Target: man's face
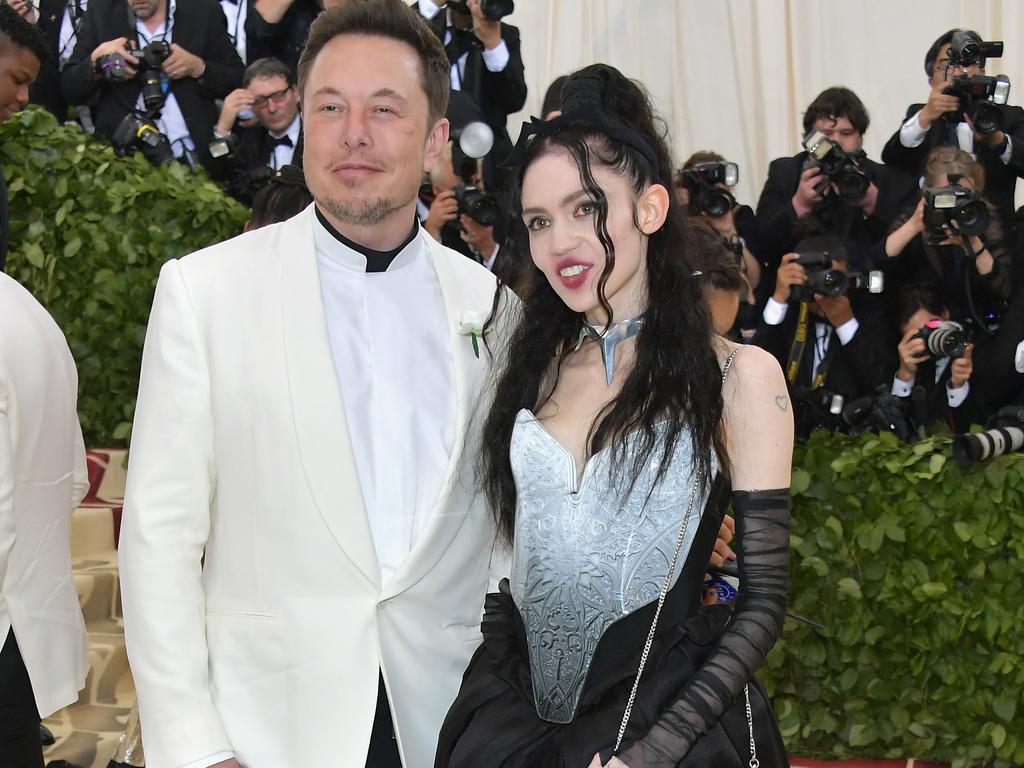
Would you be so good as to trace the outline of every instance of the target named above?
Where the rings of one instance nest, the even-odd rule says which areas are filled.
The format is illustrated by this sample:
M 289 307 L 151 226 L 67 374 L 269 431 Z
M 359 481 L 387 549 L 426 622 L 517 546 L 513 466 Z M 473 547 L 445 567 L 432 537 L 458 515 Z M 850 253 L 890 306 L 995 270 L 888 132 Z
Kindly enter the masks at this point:
M 304 162 L 307 183 L 316 201 L 340 222 L 356 226 L 374 225 L 393 215 L 411 216 L 423 174 L 434 167 L 448 140 L 448 120 L 430 121 L 428 100 L 421 81 L 419 59 L 413 48 L 404 43 L 385 37 L 347 34 L 333 38 L 319 53 L 305 82 L 302 97 L 305 139 Z
M 861 147 L 863 140 L 862 134 L 855 129 L 847 117 L 843 116 L 838 118 L 832 117 L 821 117 L 813 124 L 812 128 L 824 134 L 828 139 L 837 144 L 847 153 L 853 152 Z
M 973 65 L 963 67 L 958 64 L 951 65 L 950 60 L 951 45 L 947 43 L 940 48 L 928 83 L 933 87 L 938 83 L 948 83 L 955 77 L 963 75 L 979 75 L 984 73 L 984 67 Z
M 29 100 L 29 88 L 38 75 L 40 68 L 40 61 L 30 49 L 4 40 L 5 53 L 0 58 L 0 123 L 4 122 L 14 113 L 23 109 Z
M 253 111 L 258 120 L 267 130 L 279 133 L 283 132 L 291 125 L 298 111 L 297 87 L 289 86 L 284 76 L 254 78 L 246 88 L 254 95 Z
M 149 19 L 163 7 L 165 0 L 129 0 L 129 4 L 132 10 L 138 18 L 144 21 Z

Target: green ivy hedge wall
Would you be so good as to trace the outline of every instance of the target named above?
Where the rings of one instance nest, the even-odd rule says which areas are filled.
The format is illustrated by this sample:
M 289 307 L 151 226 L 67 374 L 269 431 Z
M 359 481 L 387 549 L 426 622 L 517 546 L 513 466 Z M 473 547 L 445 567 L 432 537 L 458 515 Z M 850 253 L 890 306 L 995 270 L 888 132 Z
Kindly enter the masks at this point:
M 791 610 L 822 625 L 821 630 L 791 619 L 760 675 L 773 696 L 783 732 L 792 753 L 821 758 L 911 757 L 999 768 L 1024 763 L 1024 455 L 1001 457 L 965 471 L 952 463 L 949 438 L 931 438 L 910 447 L 885 434 L 854 438 L 822 432 L 798 447 L 794 458 Z M 248 213 L 202 176 L 192 176 L 177 164 L 157 170 L 140 157 L 122 159 L 72 126 L 59 126 L 48 113 L 29 109 L 0 126 L 0 158 L 6 169 L 13 214 L 8 270 L 47 306 L 65 331 L 81 374 L 80 414 L 88 445 L 123 445 L 129 435 L 146 322 L 159 266 L 165 261 L 239 233 Z
M 832 758 L 869 757 L 914 757 L 967 765 L 1024 765 L 1024 454 L 1009 454 L 963 470 L 951 460 L 951 438 L 933 437 L 908 447 L 890 434 L 849 437 L 820 431 L 794 452 L 790 610 L 823 625 L 821 630 L 787 618 L 784 635 L 760 674 L 772 695 L 787 744 L 794 754 Z
M 193 175 L 179 163 L 156 169 L 139 155 L 118 159 L 109 145 L 93 139 L 73 125 L 59 125 L 51 113 L 32 107 L 0 125 L 0 158 L 6 175 L 11 212 L 10 250 L 6 272 L 24 284 L 51 313 L 64 331 L 78 366 L 80 381 L 79 413 L 87 446 L 114 446 L 126 443 L 133 414 L 146 324 L 159 268 L 166 261 L 241 233 L 249 212 L 227 196 L 203 174 Z

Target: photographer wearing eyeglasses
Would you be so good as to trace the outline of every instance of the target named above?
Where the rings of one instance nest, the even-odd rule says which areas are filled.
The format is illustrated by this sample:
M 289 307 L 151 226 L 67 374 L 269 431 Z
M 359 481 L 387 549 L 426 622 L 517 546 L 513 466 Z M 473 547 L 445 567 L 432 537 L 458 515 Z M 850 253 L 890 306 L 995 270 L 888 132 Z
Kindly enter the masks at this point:
M 291 163 L 300 140 L 301 126 L 295 77 L 293 71 L 280 59 L 264 58 L 251 63 L 243 75 L 242 86 L 226 97 L 210 146 L 212 177 L 225 182 L 228 192 L 246 203 L 251 203 L 253 194 L 267 183 L 275 171 Z
M 758 256 L 773 270 L 778 267 L 783 254 L 792 252 L 797 242 L 810 235 L 833 234 L 849 246 L 849 262 L 855 269 L 865 269 L 868 249 L 884 237 L 892 220 L 918 192 L 915 179 L 903 171 L 881 165 L 867 158 L 862 148 L 863 136 L 869 125 L 869 113 L 857 95 L 846 87 L 832 87 L 819 94 L 808 107 L 803 118 L 804 150 L 796 156 L 773 160 L 757 206 Z
M 96 100 L 93 112 L 97 132 L 110 138 L 121 154 L 138 150 L 157 165 L 177 159 L 208 164 L 208 147 L 217 118 L 216 99 L 224 97 L 239 85 L 244 67 L 227 33 L 225 17 L 216 0 L 91 0 L 79 30 L 75 49 L 62 74 L 62 89 L 69 103 L 77 105 Z
M 924 66 L 930 89 L 926 103 L 911 104 L 900 128 L 888 141 L 882 153 L 883 163 L 904 169 L 916 176 L 921 174 L 930 151 L 941 146 L 954 146 L 977 157 L 986 172 L 988 195 L 995 205 L 1004 228 L 1012 232 L 1016 178 L 1024 176 L 1024 109 L 1006 104 L 1010 85 L 1005 76 L 989 77 L 985 75 L 986 59 L 1002 57 L 1003 42 L 987 42 L 975 31 L 954 29 L 946 32 L 935 41 L 926 54 Z

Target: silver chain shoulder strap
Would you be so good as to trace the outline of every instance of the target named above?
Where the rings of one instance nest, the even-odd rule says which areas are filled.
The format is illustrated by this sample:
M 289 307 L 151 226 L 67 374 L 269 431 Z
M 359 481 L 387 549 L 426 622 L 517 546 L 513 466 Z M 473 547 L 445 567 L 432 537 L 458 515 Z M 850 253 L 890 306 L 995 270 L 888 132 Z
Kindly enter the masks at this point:
M 621 745 L 631 715 L 639 685 L 653 642 L 660 615 L 669 590 L 678 559 L 686 534 L 695 499 L 703 480 L 703 473 L 698 472 L 692 488 L 688 505 L 677 539 L 666 577 L 659 593 L 658 602 L 652 622 L 641 656 L 637 673 L 623 714 L 613 752 L 617 753 Z M 759 762 L 757 758 L 749 693 L 749 686 L 745 685 L 744 689 L 747 721 L 750 739 L 750 755 L 749 768 L 759 768 Z M 724 382 L 739 350 L 738 347 L 730 353 L 722 367 L 722 382 Z

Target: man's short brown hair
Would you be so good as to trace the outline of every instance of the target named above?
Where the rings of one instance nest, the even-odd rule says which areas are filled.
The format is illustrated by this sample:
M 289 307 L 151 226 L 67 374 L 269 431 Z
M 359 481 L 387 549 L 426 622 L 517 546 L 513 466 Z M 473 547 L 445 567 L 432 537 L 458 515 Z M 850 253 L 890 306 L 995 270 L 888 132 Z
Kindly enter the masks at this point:
M 418 13 L 400 0 L 348 0 L 340 6 L 327 9 L 312 23 L 304 50 L 298 62 L 298 86 L 301 100 L 311 70 L 315 60 L 325 45 L 338 36 L 347 34 L 384 37 L 405 43 L 414 49 L 419 57 L 421 83 L 428 99 L 430 124 L 446 114 L 450 88 L 450 64 L 443 45 Z

